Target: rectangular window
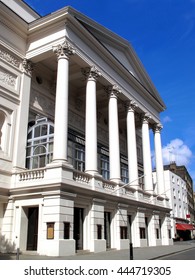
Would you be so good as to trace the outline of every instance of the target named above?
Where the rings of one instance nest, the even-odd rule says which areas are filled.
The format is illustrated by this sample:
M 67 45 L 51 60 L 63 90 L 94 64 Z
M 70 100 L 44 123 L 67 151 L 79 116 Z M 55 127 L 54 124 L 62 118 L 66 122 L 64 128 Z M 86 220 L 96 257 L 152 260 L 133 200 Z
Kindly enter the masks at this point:
M 170 240 L 171 238 L 171 231 L 172 230 L 168 229 L 168 236 Z
M 84 172 L 85 168 L 85 146 L 81 144 L 73 142 L 72 139 L 68 141 L 68 160 L 70 164 L 72 164 L 75 169 L 80 171 Z
M 110 176 L 110 172 L 109 168 L 110 170 L 109 163 L 109 157 L 105 155 L 101 155 L 100 158 L 100 170 L 101 168 L 100 172 L 104 179 L 109 180 Z
M 145 228 L 141 227 L 140 228 L 140 239 L 146 239 L 146 232 Z
M 64 239 L 69 239 L 70 237 L 70 223 L 68 222 L 64 222 Z
M 54 239 L 54 222 L 48 222 L 47 225 L 47 239 Z
M 123 181 L 126 185 L 129 181 L 128 174 L 128 165 L 127 165 L 123 163 L 121 163 L 121 177 L 122 183 Z
M 102 239 L 102 225 L 101 224 L 97 224 L 97 239 Z
M 127 239 L 127 227 L 125 226 L 121 226 L 120 229 L 120 239 Z
M 84 146 L 79 144 L 75 144 L 74 149 L 75 147 L 74 160 L 74 167 L 78 170 L 84 172 L 85 170 L 85 148 Z

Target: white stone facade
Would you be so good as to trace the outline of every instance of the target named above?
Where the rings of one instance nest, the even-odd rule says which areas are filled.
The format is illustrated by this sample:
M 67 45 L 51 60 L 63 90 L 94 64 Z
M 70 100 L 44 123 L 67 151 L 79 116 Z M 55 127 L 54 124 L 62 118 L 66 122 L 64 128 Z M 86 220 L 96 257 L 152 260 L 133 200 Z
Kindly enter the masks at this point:
M 166 107 L 132 48 L 127 41 L 71 8 L 66 7 L 45 17 L 41 18 L 21 1 L 5 1 L 0 1 L 0 12 L 2 20 L 0 38 L 0 195 L 0 251 L 11 251 L 18 248 L 22 251 L 33 250 L 40 254 L 51 256 L 73 255 L 79 250 L 88 250 L 94 252 L 104 251 L 108 248 L 123 249 L 128 247 L 130 241 L 135 247 L 146 246 L 167 245 L 172 243 L 171 226 L 169 221 L 170 211 L 169 200 L 162 194 L 165 189 L 162 160 L 160 132 L 161 128 L 159 115 Z M 153 183 L 152 172 L 149 129 L 153 129 L 154 134 L 157 168 L 157 186 Z M 13 13 L 12 8 L 6 2 L 15 2 Z
M 171 203 L 171 207 L 172 209 L 170 219 L 171 217 L 171 227 L 172 235 L 175 239 L 178 236 L 176 224 L 186 224 L 190 223 L 190 219 L 187 218 L 189 213 L 188 208 L 187 191 L 186 182 L 179 176 L 173 172 L 169 170 L 165 170 L 164 173 L 165 180 L 166 186 L 166 195 Z M 193 231 L 191 230 L 189 235 L 193 235 Z

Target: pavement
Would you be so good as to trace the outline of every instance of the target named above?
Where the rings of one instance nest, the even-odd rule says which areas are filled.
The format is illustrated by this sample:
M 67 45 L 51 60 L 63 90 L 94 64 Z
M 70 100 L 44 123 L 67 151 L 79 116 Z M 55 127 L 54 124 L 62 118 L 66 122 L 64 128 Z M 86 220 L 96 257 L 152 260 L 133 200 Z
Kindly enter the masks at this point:
M 15 259 L 24 260 L 130 260 L 130 250 L 124 249 L 126 250 L 116 250 L 112 249 L 105 252 L 97 253 L 93 253 L 86 251 L 80 251 L 73 256 L 54 257 L 50 257 L 42 255 L 39 255 L 35 252 L 30 251 L 23 252 L 18 255 L 16 254 L 10 254 L 0 253 L 0 260 L 17 260 Z M 187 241 L 178 241 L 171 245 L 156 246 L 146 247 L 133 248 L 133 251 L 131 251 L 131 260 L 154 260 L 168 255 L 172 255 L 176 253 L 188 250 L 195 248 L 195 240 L 191 240 Z

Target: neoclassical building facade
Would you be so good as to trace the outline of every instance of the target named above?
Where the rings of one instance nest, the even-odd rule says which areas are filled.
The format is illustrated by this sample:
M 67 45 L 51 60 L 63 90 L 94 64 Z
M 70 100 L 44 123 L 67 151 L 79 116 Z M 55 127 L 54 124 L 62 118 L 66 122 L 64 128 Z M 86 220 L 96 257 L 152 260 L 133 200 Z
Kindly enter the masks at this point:
M 32 250 L 40 254 L 51 256 L 73 255 L 79 250 L 88 250 L 94 252 L 104 251 L 109 248 L 118 249 L 128 248 L 131 241 L 134 247 L 164 245 L 172 244 L 169 199 L 164 195 L 165 187 L 162 158 L 160 113 L 165 109 L 165 105 L 131 46 L 127 41 L 70 7 L 66 7 L 44 17 L 40 16 L 22 1 L 12 1 L 2 0 L 0 4 L 1 23 L 0 44 L 0 195 L 0 233 L 2 241 L 0 245 L 1 251 L 20 249 L 21 251 Z M 151 151 L 151 140 L 155 144 L 156 180 L 154 185 L 152 174 Z

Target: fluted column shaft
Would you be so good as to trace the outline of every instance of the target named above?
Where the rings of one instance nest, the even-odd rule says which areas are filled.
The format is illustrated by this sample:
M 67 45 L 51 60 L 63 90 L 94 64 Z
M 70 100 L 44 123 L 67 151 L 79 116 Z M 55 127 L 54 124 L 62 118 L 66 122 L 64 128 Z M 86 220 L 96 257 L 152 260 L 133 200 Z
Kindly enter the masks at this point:
M 56 54 L 58 59 L 57 74 L 56 94 L 55 109 L 55 121 L 54 142 L 53 157 L 53 161 L 58 161 L 67 162 L 67 152 L 68 130 L 68 93 L 69 71 L 69 56 L 75 53 L 70 45 L 65 41 L 63 44 L 53 48 L 53 50 Z
M 138 179 L 138 172 L 137 153 L 136 137 L 135 122 L 135 112 L 136 104 L 130 102 L 127 107 L 127 138 L 128 158 L 128 163 L 129 181 L 130 185 L 137 189 L 139 184 Z
M 120 151 L 119 136 L 119 132 L 118 111 L 118 103 L 117 99 L 118 95 L 120 92 L 117 86 L 111 86 L 108 91 L 109 93 L 109 103 L 108 107 L 109 115 L 109 152 L 110 172 L 110 180 L 117 182 L 121 181 L 120 180 L 121 175 L 120 168 Z
M 146 115 L 145 114 L 142 120 L 142 142 L 143 156 L 144 174 L 145 175 L 144 180 L 144 187 L 145 191 L 153 191 L 152 171 L 151 153 L 150 144 L 149 125 L 149 119 L 150 117 Z
M 85 127 L 85 172 L 92 174 L 98 173 L 97 162 L 97 122 L 96 89 L 96 82 L 99 76 L 100 76 L 100 72 L 94 67 L 90 67 L 92 68 L 86 68 L 82 69 L 83 74 L 85 75 L 87 79 L 86 90 L 86 106 Z
M 154 137 L 155 152 L 156 166 L 156 173 L 157 181 L 158 193 L 159 195 L 164 193 L 165 191 L 164 174 L 163 162 L 162 153 L 161 136 L 161 132 L 162 126 L 160 125 L 155 125 L 154 129 L 153 127 Z

